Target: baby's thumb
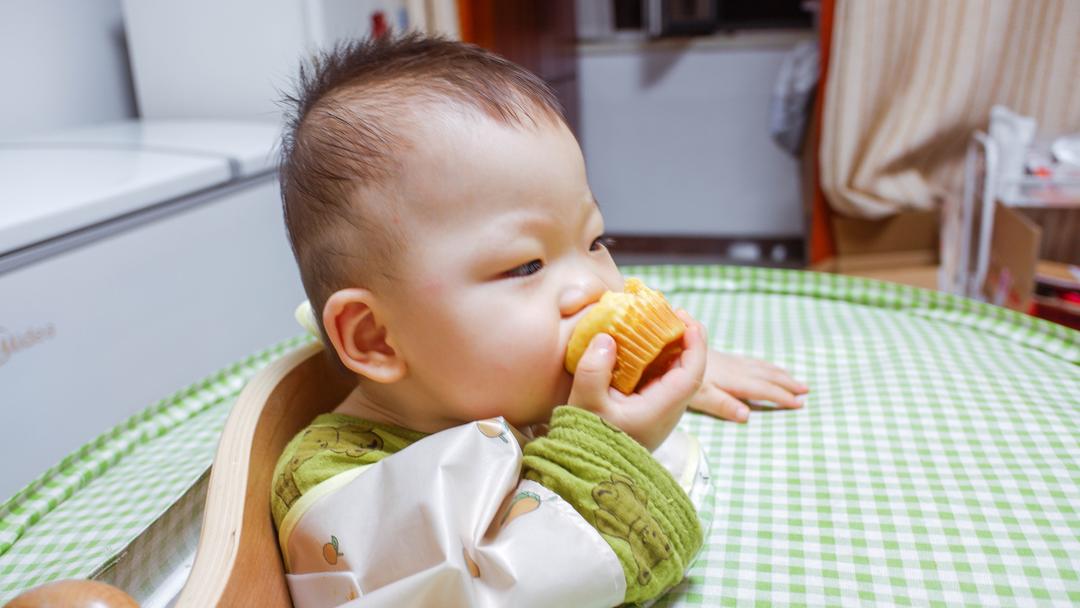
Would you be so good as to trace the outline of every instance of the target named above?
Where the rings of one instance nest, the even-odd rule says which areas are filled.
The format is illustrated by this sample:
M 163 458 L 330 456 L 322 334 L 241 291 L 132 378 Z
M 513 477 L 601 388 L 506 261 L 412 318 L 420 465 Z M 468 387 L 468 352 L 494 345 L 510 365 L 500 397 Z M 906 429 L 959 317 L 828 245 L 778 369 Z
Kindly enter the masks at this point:
M 587 409 L 595 410 L 603 407 L 611 380 L 615 357 L 616 346 L 614 340 L 610 335 L 601 333 L 594 336 L 578 363 L 575 373 L 570 395 L 570 404 Z

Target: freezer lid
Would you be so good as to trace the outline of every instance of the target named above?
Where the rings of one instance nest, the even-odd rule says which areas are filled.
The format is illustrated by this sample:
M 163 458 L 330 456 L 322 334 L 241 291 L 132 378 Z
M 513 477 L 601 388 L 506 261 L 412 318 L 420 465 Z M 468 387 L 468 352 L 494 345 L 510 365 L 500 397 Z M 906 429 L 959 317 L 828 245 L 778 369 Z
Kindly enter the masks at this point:
M 230 181 L 230 165 L 224 158 L 117 148 L 79 147 L 43 144 L 0 144 L 0 255 L 95 224 Z
M 183 153 L 223 157 L 229 160 L 234 177 L 249 177 L 276 169 L 281 131 L 280 123 L 235 120 L 177 119 L 159 119 L 155 120 L 128 120 L 22 137 L 19 142 L 113 146 L 154 151 Z

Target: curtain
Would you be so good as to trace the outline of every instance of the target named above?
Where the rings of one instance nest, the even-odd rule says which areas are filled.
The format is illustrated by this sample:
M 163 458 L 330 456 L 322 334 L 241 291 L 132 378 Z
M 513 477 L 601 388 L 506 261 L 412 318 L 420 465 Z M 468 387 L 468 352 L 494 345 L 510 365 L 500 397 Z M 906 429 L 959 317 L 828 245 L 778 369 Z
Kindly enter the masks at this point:
M 1000 103 L 1019 113 L 1037 118 L 1040 137 L 1080 131 L 1080 0 L 836 0 L 819 151 L 820 186 L 833 211 L 873 220 L 905 210 L 930 210 L 942 196 L 958 196 L 961 191 L 964 148 L 972 131 L 987 128 L 990 106 Z

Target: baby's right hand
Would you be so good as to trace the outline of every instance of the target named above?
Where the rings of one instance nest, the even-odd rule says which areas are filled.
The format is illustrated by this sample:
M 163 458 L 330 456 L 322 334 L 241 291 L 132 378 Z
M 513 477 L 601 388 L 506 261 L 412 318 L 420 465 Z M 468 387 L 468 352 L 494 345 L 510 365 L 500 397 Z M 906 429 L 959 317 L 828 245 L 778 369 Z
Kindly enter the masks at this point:
M 594 337 L 578 363 L 569 399 L 569 404 L 591 411 L 628 434 L 650 451 L 655 450 L 668 436 L 684 413 L 689 402 L 701 386 L 705 369 L 707 347 L 704 327 L 683 311 L 678 311 L 679 317 L 688 325 L 683 337 L 683 351 L 679 359 L 666 373 L 630 395 L 625 395 L 610 386 L 616 346 L 612 336 L 600 333 Z

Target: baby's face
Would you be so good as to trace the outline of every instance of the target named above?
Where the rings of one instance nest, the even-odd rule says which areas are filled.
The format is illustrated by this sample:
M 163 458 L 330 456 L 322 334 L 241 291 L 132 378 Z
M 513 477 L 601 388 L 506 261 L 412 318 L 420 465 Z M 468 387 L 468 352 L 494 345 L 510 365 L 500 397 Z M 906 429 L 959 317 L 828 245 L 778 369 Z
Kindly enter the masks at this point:
M 604 232 L 603 220 L 588 185 L 582 155 L 575 139 L 565 126 L 542 126 L 530 130 L 507 127 L 486 119 L 455 119 L 427 129 L 414 140 L 420 143 L 406 155 L 400 194 L 409 206 L 409 212 L 390 212 L 408 240 L 390 308 L 393 345 L 407 361 L 408 377 L 434 417 L 461 422 L 502 415 L 515 426 L 547 421 L 553 407 L 567 402 L 572 378 L 562 367 L 566 346 L 575 323 L 606 290 L 622 290 L 623 279 L 606 248 L 598 240 Z

